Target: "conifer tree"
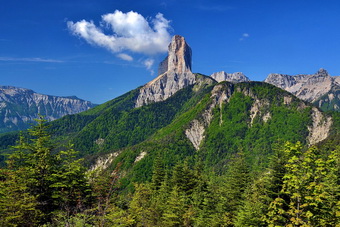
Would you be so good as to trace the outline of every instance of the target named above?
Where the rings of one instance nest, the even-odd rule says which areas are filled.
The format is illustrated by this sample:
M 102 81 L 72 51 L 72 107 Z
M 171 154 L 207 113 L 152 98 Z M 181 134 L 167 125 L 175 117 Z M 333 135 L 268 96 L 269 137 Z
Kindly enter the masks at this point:
M 36 223 L 43 224 L 51 221 L 53 213 L 57 211 L 65 211 L 69 214 L 74 213 L 81 200 L 84 195 L 89 193 L 89 188 L 85 178 L 85 170 L 81 165 L 80 160 L 76 161 L 74 160 L 76 152 L 72 149 L 60 152 L 55 151 L 56 145 L 52 143 L 51 136 L 48 131 L 48 126 L 44 123 L 46 122 L 41 115 L 37 120 L 37 124 L 28 130 L 28 135 L 25 137 L 21 135 L 17 145 L 13 147 L 14 151 L 9 157 L 8 162 L 8 170 L 11 174 L 5 180 L 2 185 L 12 185 L 13 189 L 11 193 L 18 200 L 29 202 L 30 203 L 22 206 L 28 206 L 27 210 L 40 215 Z M 21 225 L 29 225 L 29 218 L 26 223 Z M 37 217 L 35 214 L 31 217 Z M 2 210 L 0 212 L 6 212 Z
M 293 144 L 287 143 L 285 147 L 286 154 L 289 158 L 285 166 L 286 172 L 283 178 L 283 184 L 281 192 L 287 199 L 283 199 L 283 197 L 278 197 L 270 204 L 266 220 L 270 226 L 274 226 L 280 224 L 295 226 L 334 226 L 339 225 L 340 221 L 339 208 L 339 183 L 337 174 L 339 169 L 337 160 L 339 152 L 337 149 L 324 159 L 316 147 L 311 147 L 304 151 L 300 143 Z
M 0 226 L 34 226 L 38 225 L 40 216 L 41 216 L 41 211 L 37 209 L 38 202 L 36 196 L 32 195 L 28 186 L 27 187 L 29 178 L 26 169 L 20 168 L 15 171 L 11 169 L 6 169 L 0 170 Z
M 246 163 L 243 153 L 239 153 L 230 161 L 226 175 L 225 183 L 222 190 L 222 194 L 225 198 L 224 197 L 225 202 L 224 206 L 226 211 L 231 214 L 233 220 L 240 205 L 243 200 L 245 195 L 245 191 L 250 181 L 249 170 Z

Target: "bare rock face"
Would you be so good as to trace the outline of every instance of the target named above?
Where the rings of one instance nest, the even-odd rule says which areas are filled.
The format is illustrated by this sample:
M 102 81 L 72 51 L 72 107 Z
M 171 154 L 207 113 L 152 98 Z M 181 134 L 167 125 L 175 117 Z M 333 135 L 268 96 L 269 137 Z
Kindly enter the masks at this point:
M 213 117 L 213 111 L 216 106 L 222 108 L 222 104 L 228 102 L 232 94 L 232 84 L 217 84 L 211 92 L 211 96 L 212 102 L 203 112 L 199 118 L 192 121 L 189 125 L 185 132 L 186 136 L 192 143 L 196 150 L 199 150 L 201 142 L 203 141 L 205 137 L 204 132 L 205 134 L 205 129 L 209 126 Z M 220 120 L 219 124 L 222 125 L 222 115 L 220 115 Z
M 330 130 L 333 122 L 331 117 L 326 116 L 316 108 L 314 107 L 312 110 L 312 117 L 313 123 L 312 125 L 308 127 L 309 133 L 308 137 L 307 139 L 310 145 L 313 145 L 325 139 L 329 136 Z
M 62 97 L 46 95 L 37 93 L 29 89 L 13 87 L 11 86 L 0 86 L 0 132 L 2 132 L 25 129 L 30 126 L 30 124 L 34 122 L 34 119 L 38 118 L 38 114 L 44 115 L 46 119 L 50 121 L 60 118 L 66 115 L 78 113 L 89 109 L 95 105 L 88 101 L 82 100 L 74 96 L 72 97 Z
M 158 72 L 159 76 L 142 87 L 140 91 L 139 95 L 136 101 L 135 107 L 138 107 L 152 103 L 165 100 L 174 94 L 179 90 L 195 83 L 196 81 L 196 77 L 191 71 L 192 52 L 185 40 L 182 36 L 177 35 L 172 38 L 172 42 L 170 44 L 168 48 L 168 55 L 163 62 L 160 63 Z
M 222 72 L 217 72 L 212 74 L 211 77 L 217 81 L 218 82 L 226 81 L 234 83 L 247 82 L 249 82 L 250 81 L 248 77 L 245 76 L 242 72 L 228 73 L 221 71 Z
M 300 99 L 311 102 L 315 102 L 324 95 L 330 92 L 334 86 L 340 86 L 337 82 L 338 79 L 332 77 L 328 74 L 326 70 L 320 69 L 317 73 L 309 75 L 302 74 L 293 76 L 281 74 L 271 74 L 266 78 L 265 82 L 272 84 L 280 88 L 284 89 L 300 98 Z

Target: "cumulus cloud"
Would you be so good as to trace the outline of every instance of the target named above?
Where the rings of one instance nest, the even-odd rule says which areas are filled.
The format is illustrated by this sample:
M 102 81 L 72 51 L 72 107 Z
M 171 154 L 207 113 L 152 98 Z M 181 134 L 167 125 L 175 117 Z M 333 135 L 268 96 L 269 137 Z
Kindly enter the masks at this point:
M 108 49 L 114 53 L 118 53 L 126 50 L 135 53 L 150 55 L 166 52 L 169 41 L 170 43 L 171 37 L 169 32 L 170 26 L 170 21 L 165 18 L 161 13 L 158 13 L 155 18 L 149 20 L 149 21 L 140 14 L 132 11 L 126 13 L 116 10 L 115 12 L 103 15 L 99 26 L 96 26 L 93 21 L 82 20 L 77 22 L 68 21 L 67 24 L 69 30 L 75 35 L 85 39 L 88 43 Z
M 129 55 L 124 53 L 119 53 L 121 54 L 117 54 L 117 57 L 121 58 L 122 60 L 129 61 L 133 61 L 133 57 Z

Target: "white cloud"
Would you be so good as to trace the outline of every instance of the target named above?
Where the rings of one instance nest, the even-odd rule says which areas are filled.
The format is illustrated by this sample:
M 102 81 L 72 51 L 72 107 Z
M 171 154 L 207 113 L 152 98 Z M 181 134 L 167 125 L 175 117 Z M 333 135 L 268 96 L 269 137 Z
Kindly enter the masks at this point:
M 154 74 L 154 70 L 152 70 L 152 67 L 154 63 L 154 59 L 149 59 L 151 58 L 144 60 L 143 63 L 146 68 L 150 71 L 152 75 Z
M 238 39 L 241 41 L 242 41 L 249 37 L 249 34 L 247 33 L 243 33 L 241 38 Z
M 129 61 L 133 61 L 133 57 L 130 56 L 130 55 L 123 53 L 119 53 L 121 54 L 117 54 L 117 57 L 121 58 L 122 60 Z
M 0 57 L 0 61 L 9 61 L 26 62 L 38 62 L 55 63 L 61 63 L 64 61 L 52 59 L 38 58 L 20 58 L 4 57 Z
M 153 67 L 154 61 L 153 59 L 148 59 L 143 62 L 147 69 L 151 69 L 152 65 Z
M 150 21 L 146 20 L 141 14 L 132 11 L 125 13 L 117 10 L 113 13 L 102 15 L 102 19 L 100 26 L 96 26 L 93 21 L 82 20 L 77 22 L 68 21 L 67 24 L 70 31 L 75 35 L 85 39 L 88 43 L 105 48 L 115 53 L 119 53 L 126 50 L 135 53 L 150 55 L 166 52 L 168 44 L 172 40 L 169 32 L 170 26 L 170 21 L 164 18 L 162 14 L 158 13 L 155 18 Z M 106 29 L 110 32 L 105 33 Z

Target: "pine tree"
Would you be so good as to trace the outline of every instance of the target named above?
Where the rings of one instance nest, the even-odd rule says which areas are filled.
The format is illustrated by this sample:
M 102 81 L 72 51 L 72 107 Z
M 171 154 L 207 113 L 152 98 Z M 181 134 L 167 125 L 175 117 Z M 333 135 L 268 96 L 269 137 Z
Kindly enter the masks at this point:
M 52 217 L 56 211 L 61 211 L 65 212 L 69 215 L 75 213 L 84 195 L 90 191 L 85 176 L 85 170 L 81 165 L 81 160 L 75 160 L 75 151 L 71 149 L 59 152 L 55 151 L 56 145 L 52 143 L 51 136 L 48 131 L 48 126 L 44 123 L 46 122 L 41 115 L 37 121 L 37 125 L 28 130 L 28 135 L 25 137 L 21 135 L 17 145 L 13 147 L 14 151 L 9 157 L 8 162 L 8 170 L 11 170 L 9 177 L 5 180 L 3 185 L 10 185 L 14 188 L 11 193 L 18 193 L 12 196 L 23 201 L 31 201 L 27 204 L 22 206 L 30 206 L 26 211 L 33 210 L 39 214 L 39 223 L 44 224 L 51 221 Z M 6 197 L 2 197 L 2 198 L 6 204 Z M 37 217 L 33 214 L 32 217 Z
M 130 204 L 130 208 L 129 210 L 131 215 L 134 219 L 137 226 L 155 226 L 156 221 L 155 218 L 156 217 L 154 208 L 151 205 L 152 191 L 150 187 L 150 184 L 135 184 L 135 190 L 136 190 L 132 198 L 132 200 Z
M 85 175 L 86 171 L 85 167 L 83 167 L 81 163 L 84 160 L 80 159 L 76 159 L 77 152 L 73 149 L 71 144 L 70 146 L 71 147 L 64 151 L 60 151 L 56 156 L 57 164 L 56 171 L 50 175 L 50 181 L 53 182 L 50 186 L 53 190 L 53 194 L 52 196 L 58 208 L 59 209 L 65 212 L 68 217 L 84 210 L 88 199 L 91 193 L 91 189 L 87 179 Z
M 179 186 L 174 186 L 174 187 L 171 193 L 167 202 L 166 210 L 165 211 L 162 218 L 164 222 L 162 222 L 164 226 L 183 226 L 184 224 L 184 214 L 185 214 L 188 207 L 187 206 L 187 201 L 186 203 L 187 198 L 184 192 L 177 187 Z
M 158 153 L 154 161 L 153 170 L 152 179 L 152 183 L 151 185 L 153 190 L 159 190 L 161 186 L 164 179 L 165 174 L 160 155 L 160 153 Z
M 243 153 L 239 153 L 230 161 L 226 175 L 225 183 L 222 190 L 222 194 L 224 197 L 225 204 L 224 205 L 225 211 L 231 214 L 233 220 L 241 204 L 244 199 L 245 191 L 247 187 L 250 182 L 249 170 L 244 157 Z
M 283 197 L 278 197 L 270 204 L 266 220 L 270 226 L 280 225 L 284 224 L 290 226 L 335 226 L 339 224 L 339 183 L 337 174 L 339 169 L 337 160 L 339 151 L 335 151 L 324 159 L 316 147 L 311 147 L 304 151 L 300 143 L 293 144 L 287 143 L 285 147 L 286 154 L 289 158 L 285 166 L 286 172 L 283 178 L 283 184 L 281 192 L 288 199 L 283 199 Z
M 0 226 L 34 226 L 38 224 L 41 213 L 37 208 L 38 202 L 36 196 L 32 195 L 30 192 L 28 185 L 29 178 L 26 170 L 21 168 L 14 171 L 10 169 L 6 169 L 0 170 Z
M 43 213 L 41 222 L 44 223 L 50 221 L 51 215 L 56 208 L 52 197 L 53 191 L 50 187 L 52 183 L 50 177 L 56 170 L 56 160 L 52 152 L 55 147 L 51 141 L 51 137 L 48 132 L 48 126 L 44 123 L 46 122 L 41 115 L 37 120 L 37 124 L 28 130 L 29 138 L 21 137 L 17 145 L 13 147 L 14 151 L 10 157 L 8 163 L 11 168 L 21 168 L 28 172 L 27 179 L 27 186 L 29 189 L 29 193 L 37 199 L 37 209 Z
M 287 200 L 287 196 L 286 196 L 281 192 L 283 184 L 283 178 L 285 174 L 285 166 L 287 158 L 282 148 L 277 148 L 274 153 L 270 160 L 269 167 L 259 176 L 247 187 L 245 195 L 245 199 L 242 203 L 238 212 L 236 218 L 235 226 L 267 226 L 265 219 L 266 215 L 268 211 L 269 205 L 274 199 L 278 197 Z

